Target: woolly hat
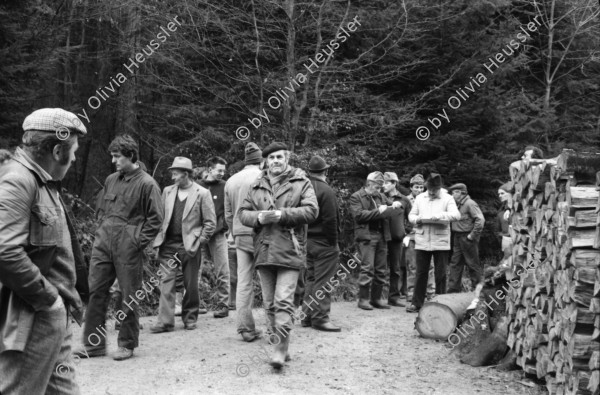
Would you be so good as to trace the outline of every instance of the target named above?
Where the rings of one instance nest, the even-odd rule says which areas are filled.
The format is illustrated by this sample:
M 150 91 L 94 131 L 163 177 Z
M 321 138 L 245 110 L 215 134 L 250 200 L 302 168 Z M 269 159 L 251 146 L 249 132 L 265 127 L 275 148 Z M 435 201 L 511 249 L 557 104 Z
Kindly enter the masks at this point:
M 261 161 L 262 156 L 262 152 L 258 146 L 258 145 L 252 142 L 249 142 L 245 147 L 245 158 L 244 160 L 246 165 L 253 164 L 259 164 Z

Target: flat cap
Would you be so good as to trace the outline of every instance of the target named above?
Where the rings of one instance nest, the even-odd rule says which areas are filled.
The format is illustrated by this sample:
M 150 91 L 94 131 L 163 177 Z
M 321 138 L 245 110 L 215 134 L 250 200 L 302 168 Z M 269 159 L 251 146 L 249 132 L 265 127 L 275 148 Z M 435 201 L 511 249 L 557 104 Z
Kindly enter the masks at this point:
M 43 108 L 33 112 L 26 117 L 23 123 L 23 131 L 38 131 L 55 132 L 64 131 L 64 135 L 68 135 L 69 130 L 74 130 L 83 135 L 87 134 L 87 129 L 76 115 L 60 108 Z
M 329 168 L 330 167 L 323 158 L 317 155 L 316 155 L 312 157 L 311 158 L 309 162 L 309 171 L 316 172 L 320 172 L 325 170 Z
M 392 181 L 399 182 L 399 179 L 395 172 L 385 172 L 383 175 L 383 176 L 384 181 Z
M 461 183 L 458 183 L 454 184 L 448 188 L 448 191 L 451 192 L 454 190 L 458 190 L 462 191 L 467 192 L 467 188 L 465 184 Z
M 382 173 L 378 171 L 377 171 L 369 174 L 367 178 L 368 181 L 371 181 L 379 183 L 381 186 L 384 182 L 384 178 Z
M 281 150 L 288 150 L 288 149 L 287 145 L 281 142 L 273 142 L 270 144 L 263 150 L 262 155 L 263 158 L 267 158 L 269 154 Z
M 417 174 L 410 179 L 410 183 L 411 185 L 416 184 L 424 184 L 425 182 L 424 178 L 421 174 Z

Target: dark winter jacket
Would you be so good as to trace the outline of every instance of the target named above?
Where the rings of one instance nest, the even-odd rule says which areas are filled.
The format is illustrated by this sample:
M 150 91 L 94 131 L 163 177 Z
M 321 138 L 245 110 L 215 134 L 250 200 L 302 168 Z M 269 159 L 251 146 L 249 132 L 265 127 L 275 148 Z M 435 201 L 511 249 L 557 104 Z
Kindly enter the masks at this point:
M 471 199 L 468 195 L 464 195 L 457 203 L 457 207 L 461 215 L 460 220 L 452 222 L 452 232 L 469 232 L 471 237 L 474 241 L 478 241 L 484 226 L 485 220 L 483 215 L 477 203 Z
M 350 209 L 354 222 L 354 235 L 356 241 L 371 241 L 371 236 L 370 225 L 379 224 L 383 232 L 386 241 L 391 240 L 390 227 L 389 218 L 393 215 L 395 210 L 389 207 L 381 215 L 378 208 L 381 204 L 386 205 L 391 204 L 391 200 L 381 193 L 377 193 L 372 197 L 362 188 L 350 196 Z
M 292 167 L 288 165 L 277 191 L 273 193 L 267 170 L 262 171 L 257 180 L 253 183 L 249 192 L 239 210 L 239 214 L 241 223 L 254 229 L 253 235 L 255 256 L 255 265 L 272 265 L 295 269 L 299 269 L 306 265 L 306 249 L 307 225 L 318 217 L 319 210 L 313 187 L 303 171 Z M 261 225 L 258 221 L 259 212 L 265 210 L 281 210 L 280 222 Z
M 225 201 L 224 203 L 225 195 L 225 181 L 219 180 L 208 181 L 206 180 L 202 180 L 197 183 L 205 188 L 209 190 L 212 197 L 217 221 L 216 228 L 213 234 L 214 235 L 228 231 L 228 226 L 225 220 Z
M 392 210 L 392 215 L 390 218 L 390 227 L 391 239 L 397 241 L 402 241 L 406 234 L 413 228 L 408 219 L 408 214 L 410 213 L 412 206 L 409 199 L 397 191 L 396 190 L 394 195 L 387 195 L 388 199 L 392 199 L 392 201 L 399 201 L 403 206 L 399 209 Z M 405 229 L 407 224 L 409 225 L 409 229 Z
M 319 208 L 319 214 L 316 220 L 309 225 L 308 230 L 308 237 L 312 239 L 326 239 L 331 246 L 337 246 L 338 241 L 339 221 L 339 217 L 338 206 L 334 190 L 329 186 L 327 182 L 317 178 L 309 177 L 314 189 Z

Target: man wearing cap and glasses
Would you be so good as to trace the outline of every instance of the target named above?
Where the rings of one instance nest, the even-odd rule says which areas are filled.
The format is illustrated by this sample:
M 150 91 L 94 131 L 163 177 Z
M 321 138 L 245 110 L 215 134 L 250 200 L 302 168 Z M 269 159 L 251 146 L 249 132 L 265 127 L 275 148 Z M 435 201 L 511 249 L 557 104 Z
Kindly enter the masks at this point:
M 107 177 L 103 190 L 98 199 L 100 203 L 97 212 L 100 224 L 96 231 L 90 266 L 89 282 L 90 286 L 90 300 L 86 314 L 83 338 L 83 348 L 75 352 L 80 357 L 96 357 L 106 355 L 106 317 L 110 287 L 117 277 L 122 293 L 122 304 L 117 312 L 117 317 L 121 324 L 118 337 L 118 351 L 112 355 L 114 360 L 125 360 L 132 357 L 134 348 L 138 347 L 139 327 L 138 298 L 135 294 L 142 289 L 142 279 L 144 256 L 144 250 L 154 239 L 160 230 L 163 222 L 164 214 L 160 190 L 155 180 L 141 168 L 138 162 L 139 154 L 138 145 L 131 136 L 124 134 L 116 137 L 111 143 L 108 148 L 117 171 Z
M 60 195 L 60 183 L 75 160 L 75 153 L 78 148 L 78 136 L 87 134 L 86 128 L 74 114 L 58 108 L 47 108 L 34 111 L 23 122 L 23 148 L 17 148 L 13 158 L 0 167 L 0 394 L 35 394 L 46 393 L 79 394 L 79 389 L 74 380 L 74 369 L 70 343 L 72 335 L 69 313 L 80 324 L 82 317 L 82 301 L 87 295 L 87 270 L 72 222 Z
M 361 270 L 359 276 L 359 296 L 358 307 L 370 311 L 374 307 L 382 309 L 388 309 L 391 307 L 381 299 L 383 288 L 387 281 L 387 242 L 391 240 L 389 218 L 393 215 L 393 211 L 403 206 L 400 202 L 391 202 L 386 196 L 381 193 L 384 181 L 383 173 L 377 171 L 369 174 L 365 186 L 350 197 L 350 208 L 354 221 L 354 232 L 361 258 Z
M 254 258 L 254 245 L 252 237 L 253 229 L 241 223 L 238 210 L 247 195 L 250 188 L 261 173 L 262 152 L 256 143 L 249 142 L 245 148 L 245 167 L 240 171 L 229 178 L 225 185 L 225 219 L 235 242 L 237 262 L 237 290 L 230 291 L 236 294 L 237 320 L 237 330 L 241 335 L 244 341 L 251 342 L 260 337 L 260 332 L 256 329 L 252 309 L 254 298 L 254 289 L 253 276 L 255 271 Z
M 407 232 L 412 230 L 412 225 L 408 220 L 408 215 L 411 209 L 411 204 L 409 200 L 396 189 L 399 182 L 398 176 L 393 172 L 387 172 L 383 174 L 384 180 L 383 188 L 386 196 L 393 201 L 401 203 L 400 210 L 392 210 L 393 214 L 390 218 L 390 233 L 391 239 L 388 243 L 389 290 L 388 293 L 388 304 L 394 306 L 405 307 L 405 304 L 400 301 L 400 294 L 404 281 L 404 274 L 406 267 L 402 268 L 400 261 L 403 247 L 402 242 Z M 409 229 L 404 229 L 406 224 Z
M 341 328 L 332 324 L 329 317 L 331 306 L 331 294 L 333 287 L 328 281 L 333 278 L 338 267 L 339 257 L 338 237 L 339 225 L 338 206 L 335 193 L 326 180 L 327 172 L 330 166 L 319 156 L 313 156 L 309 162 L 309 178 L 313 186 L 319 207 L 319 213 L 317 219 L 308 226 L 307 267 L 304 299 L 302 309 L 306 317 L 301 322 L 302 327 L 311 327 L 318 330 L 332 332 L 340 332 Z M 316 294 L 319 290 L 324 296 L 320 299 Z
M 241 224 L 254 229 L 254 238 L 255 264 L 259 271 L 265 308 L 269 322 L 270 332 L 269 342 L 275 345 L 275 352 L 269 364 L 279 370 L 289 358 L 288 351 L 294 306 L 293 300 L 300 267 L 306 266 L 306 226 L 317 218 L 319 210 L 313 187 L 303 171 L 289 165 L 290 152 L 285 144 L 278 142 L 273 142 L 263 150 L 262 156 L 267 159 L 268 169 L 264 169 L 252 185 L 239 210 Z
M 407 312 L 418 312 L 424 303 L 431 257 L 433 256 L 435 268 L 436 294 L 446 294 L 446 270 L 450 248 L 450 222 L 459 220 L 461 216 L 454 200 L 450 195 L 442 190 L 442 179 L 440 175 L 432 172 L 426 182 L 427 193 L 423 193 L 417 196 L 409 216 L 410 221 L 415 225 L 416 274 L 416 284 L 411 306 L 407 307 Z
M 160 288 L 161 293 L 159 307 L 158 323 L 150 328 L 151 333 L 168 332 L 174 330 L 174 320 L 176 277 L 180 264 L 182 273 L 185 292 L 182 303 L 182 312 L 181 316 L 186 330 L 196 329 L 196 324 L 200 303 L 198 287 L 198 275 L 201 263 L 200 247 L 207 244 L 214 231 L 216 222 L 215 210 L 210 192 L 196 183 L 192 179 L 193 169 L 191 159 L 183 157 L 176 157 L 170 169 L 174 185 L 165 187 L 162 196 L 162 202 L 165 209 L 165 214 L 162 226 L 153 244 L 155 254 L 159 259 L 164 274 L 161 279 Z
M 469 197 L 466 185 L 462 183 L 458 183 L 451 186 L 448 190 L 452 195 L 456 203 L 461 216 L 459 220 L 452 223 L 453 251 L 450 263 L 448 285 L 448 293 L 457 293 L 462 291 L 462 281 L 463 268 L 466 264 L 469 273 L 473 289 L 483 280 L 483 270 L 479 258 L 478 244 L 485 221 L 484 217 L 477 203 Z

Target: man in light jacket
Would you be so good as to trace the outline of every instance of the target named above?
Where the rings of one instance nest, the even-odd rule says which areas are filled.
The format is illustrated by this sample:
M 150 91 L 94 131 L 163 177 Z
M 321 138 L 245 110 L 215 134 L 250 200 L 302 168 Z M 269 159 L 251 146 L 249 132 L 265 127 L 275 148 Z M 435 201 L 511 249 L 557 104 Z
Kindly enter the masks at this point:
M 275 344 L 275 352 L 270 363 L 275 369 L 280 369 L 288 358 L 289 334 L 293 326 L 292 317 L 294 310 L 293 300 L 300 267 L 306 266 L 306 253 L 307 225 L 317 218 L 319 210 L 313 187 L 303 171 L 288 165 L 290 153 L 285 143 L 274 142 L 264 149 L 262 157 L 267 158 L 268 170 L 263 170 L 251 188 L 239 210 L 241 224 L 254 228 L 254 239 L 255 263 L 258 268 L 262 287 L 263 299 L 271 331 L 270 343 Z
M 432 255 L 435 263 L 436 294 L 444 294 L 446 289 L 446 269 L 450 248 L 450 222 L 460 220 L 460 215 L 453 197 L 442 190 L 442 179 L 440 175 L 432 172 L 426 182 L 427 192 L 417 196 L 408 218 L 415 226 L 415 245 L 417 269 L 416 274 L 416 284 L 411 306 L 407 307 L 407 312 L 418 312 L 424 303 L 430 262 Z
M 479 257 L 478 244 L 485 221 L 484 217 L 477 203 L 469 197 L 466 185 L 461 183 L 450 186 L 449 191 L 452 195 L 456 203 L 461 216 L 459 220 L 452 223 L 453 252 L 450 264 L 448 284 L 448 293 L 456 293 L 461 292 L 462 285 L 461 281 L 464 266 L 466 265 L 470 276 L 473 289 L 482 281 L 483 275 L 483 269 Z
M 160 230 L 153 244 L 155 256 L 159 258 L 161 268 L 158 273 L 161 278 L 158 323 L 150 328 L 151 333 L 168 332 L 174 330 L 176 277 L 179 267 L 183 274 L 185 292 L 182 303 L 182 312 L 181 316 L 186 330 L 196 329 L 196 324 L 200 303 L 198 285 L 198 274 L 201 263 L 200 247 L 206 245 L 214 232 L 216 225 L 216 216 L 211 194 L 208 190 L 195 183 L 192 179 L 193 169 L 191 159 L 183 157 L 176 157 L 170 169 L 174 184 L 165 188 L 162 195 L 162 202 L 165 209 L 165 216 Z

